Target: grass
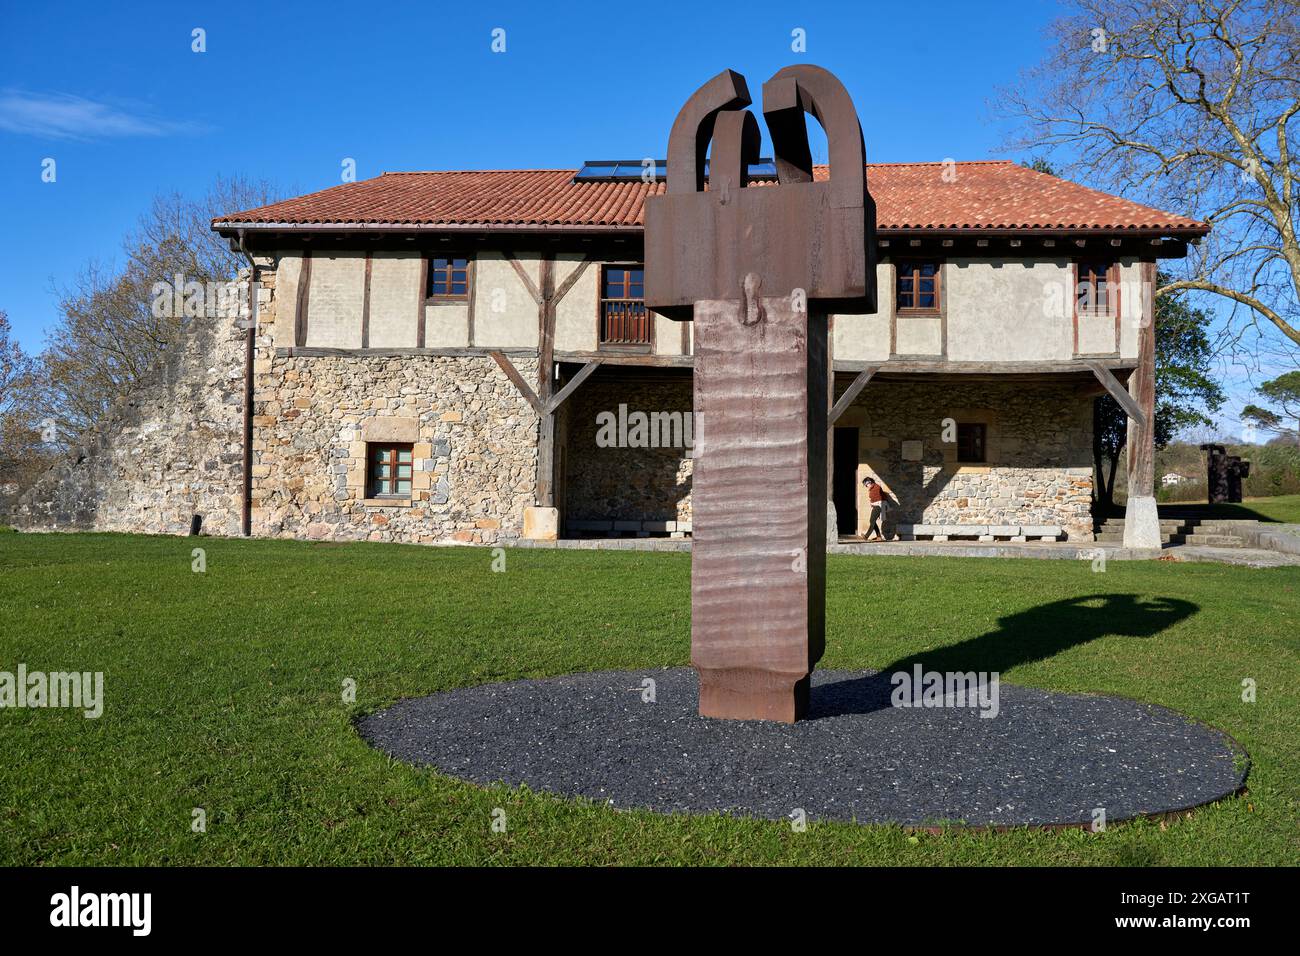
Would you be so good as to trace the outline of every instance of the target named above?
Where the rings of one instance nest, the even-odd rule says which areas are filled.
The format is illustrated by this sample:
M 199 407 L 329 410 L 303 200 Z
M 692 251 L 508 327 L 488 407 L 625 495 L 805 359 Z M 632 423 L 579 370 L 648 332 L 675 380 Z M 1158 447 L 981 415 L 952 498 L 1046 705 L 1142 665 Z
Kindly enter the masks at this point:
M 1253 755 L 1249 792 L 1174 821 L 1122 824 L 1105 831 L 909 834 L 896 827 L 814 823 L 802 833 L 781 822 L 616 811 L 519 789 L 483 789 L 390 760 L 358 739 L 351 720 L 398 698 L 481 682 L 611 668 L 647 669 L 689 662 L 689 556 L 634 552 L 508 551 L 506 572 L 493 574 L 489 550 L 205 539 L 206 573 L 191 572 L 192 538 L 10 534 L 0 539 L 0 669 L 104 671 L 106 710 L 97 721 L 66 710 L 0 710 L 0 864 L 1187 864 L 1295 864 L 1300 857 L 1300 570 L 1114 561 L 1095 574 L 1089 562 L 831 556 L 826 668 L 878 667 L 917 658 L 939 669 L 1001 670 L 1007 681 L 1047 688 L 1126 695 L 1171 707 L 1231 732 Z M 489 824 L 494 807 L 505 808 L 510 829 L 493 835 Z M 1258 681 L 1258 702 L 1242 703 L 1241 681 Z M 356 680 L 356 704 L 343 703 L 341 689 L 346 678 Z M 206 810 L 207 832 L 192 832 L 193 809 Z

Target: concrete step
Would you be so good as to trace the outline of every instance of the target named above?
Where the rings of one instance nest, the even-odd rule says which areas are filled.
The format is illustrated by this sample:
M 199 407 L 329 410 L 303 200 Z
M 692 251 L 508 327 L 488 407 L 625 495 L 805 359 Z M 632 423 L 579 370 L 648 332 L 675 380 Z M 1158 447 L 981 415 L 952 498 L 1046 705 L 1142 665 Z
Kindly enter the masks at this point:
M 1123 533 L 1102 531 L 1095 536 L 1096 542 L 1123 545 Z M 1183 543 L 1184 536 L 1180 534 L 1161 533 L 1161 542 L 1164 544 L 1176 544 Z
M 1233 535 L 1209 534 L 1196 533 L 1184 536 L 1182 543 L 1189 545 L 1210 547 L 1231 548 L 1239 548 L 1243 546 L 1242 540 Z

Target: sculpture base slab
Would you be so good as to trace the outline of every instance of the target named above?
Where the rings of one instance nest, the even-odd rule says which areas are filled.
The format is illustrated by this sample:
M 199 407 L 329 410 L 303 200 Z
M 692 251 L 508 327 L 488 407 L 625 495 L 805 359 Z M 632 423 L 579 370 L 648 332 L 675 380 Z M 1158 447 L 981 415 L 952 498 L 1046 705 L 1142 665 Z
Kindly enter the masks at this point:
M 747 668 L 718 670 L 699 669 L 699 714 L 704 717 L 738 720 L 765 720 L 792 723 L 806 716 L 809 700 L 810 674 L 790 674 Z

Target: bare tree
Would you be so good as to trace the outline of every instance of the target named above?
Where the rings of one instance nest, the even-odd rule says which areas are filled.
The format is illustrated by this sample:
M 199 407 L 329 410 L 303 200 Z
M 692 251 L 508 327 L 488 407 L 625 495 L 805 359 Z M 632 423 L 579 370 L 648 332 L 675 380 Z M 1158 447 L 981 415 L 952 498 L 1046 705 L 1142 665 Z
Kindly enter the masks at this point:
M 1300 0 L 1067 0 L 1071 10 L 1053 25 L 1048 58 L 1024 75 L 1016 89 L 1002 92 L 1002 106 L 1022 124 L 1013 148 L 1048 151 L 1072 175 L 1163 208 L 1188 214 L 1211 225 L 1212 231 L 1157 294 L 1180 290 L 1212 293 L 1248 310 L 1252 325 L 1265 321 L 1286 337 L 1291 359 L 1300 343 L 1300 243 L 1297 236 L 1300 166 L 1293 143 L 1295 118 L 1300 112 Z
M 159 357 L 181 335 L 186 317 L 173 310 L 156 309 L 158 283 L 174 286 L 178 275 L 184 283 L 226 282 L 235 279 L 242 261 L 210 228 L 212 217 L 273 202 L 276 193 L 267 183 L 236 179 L 218 179 L 208 194 L 196 199 L 173 193 L 157 197 L 124 243 L 125 265 L 118 270 L 92 262 L 71 282 L 56 289 L 61 316 L 38 360 L 38 373 L 32 376 L 29 400 L 57 422 L 59 440 L 65 443 L 102 420 L 112 405 L 134 389 Z
M 40 419 L 29 400 L 29 390 L 33 377 L 34 363 L 12 336 L 12 330 L 7 314 L 0 309 L 0 503 L 5 502 L 28 484 L 47 465 L 48 455 L 45 451 Z

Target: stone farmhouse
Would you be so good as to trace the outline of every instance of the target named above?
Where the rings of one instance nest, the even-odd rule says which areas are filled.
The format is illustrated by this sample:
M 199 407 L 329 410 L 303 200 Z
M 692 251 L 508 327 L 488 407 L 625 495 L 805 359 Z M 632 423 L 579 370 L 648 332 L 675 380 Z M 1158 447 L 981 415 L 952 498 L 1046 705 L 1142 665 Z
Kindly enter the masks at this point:
M 522 537 L 689 536 L 691 523 L 691 439 L 708 424 L 692 422 L 692 325 L 652 313 L 644 307 L 642 201 L 663 190 L 663 167 L 636 163 L 590 162 L 581 169 L 390 173 L 219 218 L 212 227 L 249 259 L 253 313 L 195 321 L 181 346 L 104 429 L 21 500 L 14 521 L 23 526 L 186 532 L 198 514 L 207 533 L 321 539 L 490 544 Z M 1092 405 L 1108 390 L 1130 414 L 1129 486 L 1134 500 L 1153 496 L 1153 286 L 1158 259 L 1182 257 L 1208 226 L 1006 162 L 869 164 L 865 175 L 877 208 L 879 308 L 875 315 L 832 315 L 833 397 L 830 485 L 838 531 L 861 534 L 868 520 L 862 477 L 876 475 L 895 500 L 887 530 L 910 536 L 1092 539 Z M 750 188 L 780 188 L 768 162 L 750 167 Z

